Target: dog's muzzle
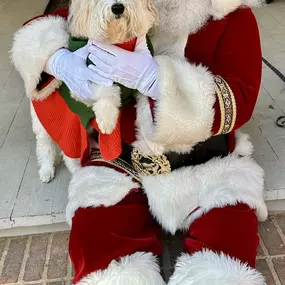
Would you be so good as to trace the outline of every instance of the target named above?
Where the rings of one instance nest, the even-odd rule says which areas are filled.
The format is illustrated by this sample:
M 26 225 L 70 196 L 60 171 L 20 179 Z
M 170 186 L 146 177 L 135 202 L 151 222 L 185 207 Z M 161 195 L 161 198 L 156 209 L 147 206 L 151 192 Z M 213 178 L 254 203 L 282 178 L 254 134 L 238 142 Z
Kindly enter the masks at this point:
M 123 15 L 123 14 L 125 10 L 125 8 L 123 4 L 121 3 L 116 3 L 112 5 L 111 9 L 113 14 L 118 17 L 122 15 Z

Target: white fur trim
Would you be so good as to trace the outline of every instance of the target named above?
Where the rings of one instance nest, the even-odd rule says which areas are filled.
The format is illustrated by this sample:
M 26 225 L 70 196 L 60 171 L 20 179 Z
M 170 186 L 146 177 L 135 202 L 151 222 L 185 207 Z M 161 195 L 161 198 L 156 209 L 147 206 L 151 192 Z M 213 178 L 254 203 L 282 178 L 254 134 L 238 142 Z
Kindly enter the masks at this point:
M 163 145 L 156 143 L 152 142 L 149 138 L 151 138 L 154 125 L 150 107 L 147 97 L 138 93 L 137 97 L 137 101 L 136 110 L 137 114 L 136 119 L 136 140 L 133 144 L 133 146 L 138 148 L 143 153 L 146 155 L 151 154 L 159 155 L 163 154 L 164 150 Z
M 150 33 L 154 47 L 155 55 L 164 55 L 179 56 L 180 58 L 184 57 L 184 49 L 189 35 L 194 34 L 204 26 L 211 17 L 218 20 L 242 6 L 255 7 L 263 3 L 263 0 L 183 0 L 152 0 L 159 14 L 159 25 L 153 27 Z
M 151 211 L 166 231 L 174 233 L 179 229 L 188 229 L 192 222 L 205 213 L 216 207 L 223 207 L 227 205 L 234 205 L 240 202 L 248 204 L 251 208 L 256 209 L 256 213 L 260 221 L 266 220 L 267 214 L 267 209 L 263 197 L 263 181 L 264 171 L 249 157 L 244 157 L 240 158 L 235 154 L 231 154 L 224 158 L 216 158 L 206 163 L 192 167 L 187 167 L 176 170 L 169 174 L 154 176 L 142 176 L 142 183 L 148 198 Z M 189 214 L 198 207 L 201 207 L 191 215 Z
M 140 187 L 137 183 L 134 183 L 130 177 L 124 174 L 118 172 L 113 169 L 105 167 L 89 166 L 80 169 L 73 175 L 69 186 L 69 197 L 66 212 L 66 216 L 68 224 L 71 225 L 75 211 L 80 208 L 104 206 L 108 207 L 116 204 L 122 200 L 128 193 L 132 189 Z
M 215 20 L 216 19 L 220 19 L 224 17 L 238 8 L 244 6 L 253 8 L 259 6 L 265 2 L 262 0 L 211 0 L 212 6 L 212 13 L 211 13 Z
M 247 134 L 243 133 L 239 131 L 236 131 L 235 134 L 235 148 L 234 153 L 238 155 L 245 156 L 251 156 L 253 152 L 254 148 L 253 145 L 250 140 L 250 136 Z
M 151 253 L 137 252 L 129 256 L 123 257 L 118 261 L 113 260 L 107 269 L 98 271 L 90 274 L 79 281 L 76 285 L 93 285 L 97 284 L 104 285 L 166 285 L 162 278 L 160 274 L 160 269 L 156 257 Z
M 213 106 L 216 99 L 214 81 L 214 77 L 205 67 L 192 65 L 185 60 L 178 60 L 165 56 L 157 56 L 156 60 L 159 66 L 160 98 L 156 101 L 155 114 L 155 123 L 148 132 L 145 132 L 145 136 L 148 140 L 158 144 L 163 145 L 165 151 L 182 151 L 180 146 L 184 145 L 184 151 L 189 150 L 199 142 L 206 141 L 211 135 L 211 131 L 214 118 L 214 111 Z M 145 122 L 140 123 L 145 125 Z
M 13 63 L 24 80 L 27 96 L 32 99 L 43 99 L 60 86 L 60 81 L 54 80 L 46 87 L 42 90 L 38 91 L 37 86 L 40 80 L 40 76 L 44 69 L 47 60 L 54 52 L 63 47 L 67 47 L 68 43 L 68 36 L 66 22 L 62 17 L 48 16 L 48 17 L 36 19 L 25 26 L 15 33 L 12 50 L 11 49 Z
M 42 89 L 40 90 L 34 90 L 29 93 L 26 91 L 27 96 L 33 100 L 43 100 L 50 95 L 57 89 L 61 86 L 62 82 L 54 78 L 49 84 Z
M 208 250 L 204 250 L 204 251 L 196 253 L 192 255 L 184 254 L 179 258 L 173 275 L 170 279 L 168 285 L 203 285 L 207 284 L 216 285 L 266 285 L 265 280 L 261 273 L 238 260 L 224 254 L 218 254 Z

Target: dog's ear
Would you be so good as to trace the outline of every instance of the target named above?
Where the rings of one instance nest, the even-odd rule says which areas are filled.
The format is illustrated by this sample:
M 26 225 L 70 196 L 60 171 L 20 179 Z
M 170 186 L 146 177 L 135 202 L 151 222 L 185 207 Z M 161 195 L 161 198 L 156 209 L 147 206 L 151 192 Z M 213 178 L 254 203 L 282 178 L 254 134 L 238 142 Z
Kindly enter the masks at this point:
M 153 0 L 147 0 L 147 7 L 151 14 L 154 19 L 154 25 L 158 25 L 159 19 L 157 11 L 154 6 L 153 4 Z
M 70 34 L 74 36 L 86 36 L 87 25 L 88 21 L 89 13 L 89 0 L 70 0 L 69 12 L 68 21 L 68 26 Z

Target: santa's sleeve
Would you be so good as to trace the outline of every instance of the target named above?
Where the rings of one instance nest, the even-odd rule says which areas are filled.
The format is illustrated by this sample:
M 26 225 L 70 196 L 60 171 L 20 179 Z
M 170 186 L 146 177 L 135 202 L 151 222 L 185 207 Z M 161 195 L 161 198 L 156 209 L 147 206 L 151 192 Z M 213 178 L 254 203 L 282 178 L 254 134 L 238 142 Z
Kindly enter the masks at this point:
M 250 9 L 242 9 L 230 15 L 226 28 L 218 43 L 215 53 L 213 64 L 207 67 L 194 65 L 184 60 L 175 59 L 168 56 L 157 56 L 156 59 L 159 65 L 160 97 L 155 103 L 155 128 L 152 135 L 157 142 L 171 144 L 177 143 L 182 144 L 195 144 L 205 140 L 213 135 L 224 134 L 228 133 L 239 128 L 250 119 L 256 102 L 261 82 L 262 60 L 259 33 L 255 18 Z
M 27 22 L 14 34 L 13 43 L 11 51 L 11 55 L 12 61 L 15 67 L 19 72 L 24 81 L 26 94 L 29 98 L 38 100 L 43 99 L 54 91 L 60 86 L 61 82 L 44 72 L 44 67 L 49 57 L 60 48 L 67 47 L 68 43 L 67 21 L 66 20 L 68 11 L 65 9 L 61 9 L 48 15 L 39 16 Z

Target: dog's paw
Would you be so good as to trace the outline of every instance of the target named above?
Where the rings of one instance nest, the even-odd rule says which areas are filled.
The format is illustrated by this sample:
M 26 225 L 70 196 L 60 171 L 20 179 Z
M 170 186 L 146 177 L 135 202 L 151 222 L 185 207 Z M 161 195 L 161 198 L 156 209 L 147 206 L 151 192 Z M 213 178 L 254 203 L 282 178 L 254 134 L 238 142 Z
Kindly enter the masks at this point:
M 96 120 L 99 127 L 99 128 L 103 134 L 111 134 L 114 130 L 116 126 L 118 117 L 118 115 L 112 114 L 113 115 L 107 118 L 99 115 L 96 116 Z
M 75 158 L 71 158 L 67 156 L 63 153 L 62 152 L 64 163 L 65 161 L 65 164 L 71 174 L 73 174 L 81 168 L 80 161 L 80 160 Z
M 103 134 L 111 134 L 114 130 L 116 126 L 119 114 L 119 108 L 113 104 L 110 104 L 110 103 L 106 101 L 100 102 L 100 100 L 94 105 L 93 109 L 95 113 L 96 119 L 97 125 L 98 123 L 99 128 Z
M 40 180 L 45 183 L 49 183 L 54 177 L 55 173 L 55 171 L 54 167 L 46 167 L 44 166 L 40 168 L 39 173 Z

